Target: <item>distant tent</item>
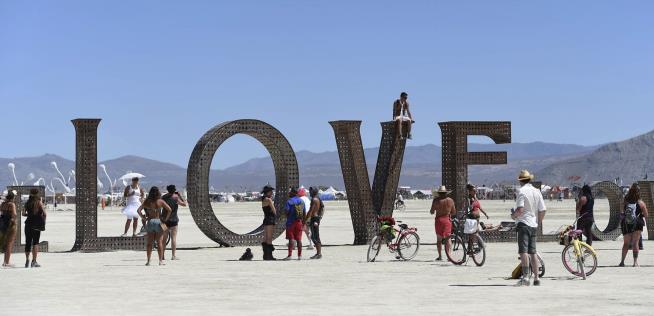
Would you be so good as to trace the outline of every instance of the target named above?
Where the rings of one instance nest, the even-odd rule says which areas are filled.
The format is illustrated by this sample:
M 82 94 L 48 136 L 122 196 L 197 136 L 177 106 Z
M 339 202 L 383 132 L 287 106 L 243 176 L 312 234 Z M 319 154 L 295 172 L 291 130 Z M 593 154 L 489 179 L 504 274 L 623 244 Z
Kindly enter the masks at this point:
M 335 188 L 331 187 L 327 188 L 329 189 L 319 191 L 320 198 L 324 201 L 329 201 L 336 200 L 338 196 L 342 196 L 346 195 L 342 192 L 337 191 Z

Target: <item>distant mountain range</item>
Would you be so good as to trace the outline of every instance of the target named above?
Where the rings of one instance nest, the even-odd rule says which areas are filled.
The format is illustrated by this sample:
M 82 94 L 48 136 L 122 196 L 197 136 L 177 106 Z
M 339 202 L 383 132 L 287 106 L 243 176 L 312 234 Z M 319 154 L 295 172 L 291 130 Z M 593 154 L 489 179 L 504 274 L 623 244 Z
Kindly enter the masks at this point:
M 472 166 L 469 170 L 470 181 L 477 184 L 512 183 L 520 169 L 528 169 L 534 172 L 540 181 L 550 184 L 569 184 L 569 177 L 576 176 L 587 182 L 620 178 L 626 183 L 643 178 L 645 174 L 654 173 L 654 131 L 629 140 L 601 146 L 586 146 L 546 143 L 541 142 L 502 144 L 469 144 L 469 151 L 508 151 L 508 165 L 486 166 Z M 212 170 L 210 184 L 216 191 L 237 191 L 256 190 L 265 184 L 275 182 L 273 165 L 270 157 L 252 159 L 242 164 L 222 170 Z M 175 184 L 180 188 L 186 185 L 186 169 L 177 165 L 134 156 L 125 157 L 99 162 L 107 166 L 110 178 L 115 179 L 130 171 L 142 173 L 147 176 L 143 181 L 144 186 Z M 431 188 L 441 183 L 441 147 L 435 145 L 407 146 L 400 185 L 418 188 Z M 42 176 L 48 182 L 58 174 L 50 164 L 54 160 L 66 178 L 74 166 L 74 162 L 52 154 L 39 157 L 6 159 L 0 157 L 0 185 L 5 186 L 13 182 L 13 177 L 6 165 L 14 162 L 18 181 L 31 184 Z M 300 183 L 306 186 L 315 185 L 344 187 L 337 151 L 318 153 L 300 151 L 297 155 L 300 172 Z M 378 151 L 378 147 L 365 150 L 370 176 L 372 181 Z M 108 188 L 108 181 L 100 168 L 98 177 Z M 36 177 L 30 180 L 29 173 L 33 173 Z M 62 186 L 55 183 L 59 190 L 64 190 Z

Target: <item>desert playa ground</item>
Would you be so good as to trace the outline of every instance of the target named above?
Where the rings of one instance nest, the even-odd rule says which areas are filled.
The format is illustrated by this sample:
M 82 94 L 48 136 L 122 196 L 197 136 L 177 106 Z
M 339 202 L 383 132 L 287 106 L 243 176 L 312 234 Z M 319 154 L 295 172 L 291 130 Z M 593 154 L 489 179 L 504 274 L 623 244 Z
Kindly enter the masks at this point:
M 409 262 L 396 261 L 390 253 L 382 252 L 377 263 L 366 263 L 367 246 L 349 246 L 353 238 L 347 202 L 328 202 L 322 229 L 324 259 L 318 261 L 262 262 L 260 249 L 253 248 L 258 261 L 237 262 L 245 248 L 219 248 L 196 227 L 187 209 L 180 210 L 181 222 L 179 237 L 180 261 L 168 262 L 166 266 L 144 266 L 146 253 L 130 251 L 99 253 L 68 253 L 74 242 L 74 211 L 52 211 L 42 240 L 50 241 L 51 252 L 42 254 L 39 261 L 44 267 L 37 269 L 23 269 L 23 254 L 14 255 L 12 261 L 18 268 L 0 270 L 0 283 L 4 289 L 0 295 L 0 315 L 345 315 L 421 315 L 445 313 L 505 315 L 561 315 L 580 312 L 589 315 L 651 315 L 650 297 L 654 292 L 654 264 L 653 243 L 647 242 L 641 256 L 641 268 L 618 268 L 621 241 L 597 242 L 600 269 L 586 281 L 574 278 L 563 267 L 560 257 L 562 247 L 556 243 L 540 243 L 539 248 L 546 262 L 547 274 L 541 287 L 516 288 L 515 281 L 506 279 L 517 263 L 516 244 L 488 243 L 488 258 L 485 267 L 459 266 L 435 262 L 436 253 L 433 219 L 428 215 L 428 201 L 409 201 L 407 211 L 396 214 L 396 218 L 418 228 L 423 243 L 416 259 Z M 258 203 L 217 204 L 214 211 L 224 223 L 237 232 L 245 232 L 261 222 Z M 573 222 L 573 201 L 557 202 L 548 202 L 545 232 Z M 124 220 L 118 209 L 100 211 L 98 223 L 101 236 L 121 235 Z M 486 201 L 482 203 L 490 214 L 492 223 L 509 220 L 508 211 L 512 202 Z M 606 226 L 608 202 L 598 201 L 598 226 Z M 284 239 L 276 239 L 277 248 L 283 248 Z M 285 251 L 276 251 L 276 257 L 285 257 Z M 305 250 L 306 259 L 314 252 Z

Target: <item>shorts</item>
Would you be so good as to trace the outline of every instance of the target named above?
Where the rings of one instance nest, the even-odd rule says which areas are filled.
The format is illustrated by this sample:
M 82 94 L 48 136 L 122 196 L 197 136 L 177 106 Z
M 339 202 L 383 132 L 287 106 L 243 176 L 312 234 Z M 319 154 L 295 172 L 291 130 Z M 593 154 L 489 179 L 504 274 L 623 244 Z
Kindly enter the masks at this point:
M 147 223 L 145 229 L 147 233 L 160 233 L 163 231 L 161 227 L 161 223 L 160 219 L 149 219 Z
M 275 216 L 270 216 L 266 215 L 264 218 L 263 222 L 263 226 L 274 226 L 275 224 Z
M 321 245 L 320 234 L 320 228 L 319 223 L 320 225 L 320 219 L 318 218 L 312 218 L 309 225 L 311 233 L 311 239 L 313 243 L 317 245 Z M 317 223 L 319 225 L 313 225 Z
M 293 240 L 300 241 L 302 240 L 303 230 L 303 226 L 304 226 L 301 220 L 297 220 L 293 222 L 286 228 L 286 239 L 289 240 Z
M 166 221 L 165 223 L 168 228 L 170 228 L 177 227 L 179 223 L 178 221 Z
M 537 227 L 531 227 L 523 223 L 518 223 L 516 231 L 517 231 L 517 238 L 518 242 L 519 254 L 525 254 L 523 253 L 532 254 L 537 254 L 536 245 Z
M 452 233 L 452 223 L 449 217 L 450 216 L 440 216 L 442 217 L 437 217 L 435 220 L 435 228 L 437 236 L 446 238 L 450 236 Z
M 644 228 L 644 222 L 643 218 L 639 217 L 638 216 L 635 223 L 631 225 L 626 224 L 624 218 L 621 222 L 621 230 L 623 235 L 625 235 L 633 233 L 637 231 L 643 232 Z

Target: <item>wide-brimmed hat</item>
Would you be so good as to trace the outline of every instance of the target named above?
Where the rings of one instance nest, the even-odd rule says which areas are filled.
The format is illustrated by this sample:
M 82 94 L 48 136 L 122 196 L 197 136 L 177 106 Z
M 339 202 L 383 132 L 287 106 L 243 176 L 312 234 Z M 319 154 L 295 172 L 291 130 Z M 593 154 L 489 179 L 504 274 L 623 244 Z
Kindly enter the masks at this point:
M 269 192 L 273 192 L 275 190 L 272 186 L 268 185 L 264 186 L 264 187 L 261 192 L 263 194 L 265 194 Z
M 440 186 L 438 190 L 434 190 L 433 193 L 442 194 L 449 194 L 453 191 L 449 190 L 447 190 L 446 186 L 442 185 L 443 186 Z
M 533 180 L 534 179 L 534 175 L 532 174 L 527 170 L 522 170 L 519 175 L 518 178 L 519 181 L 529 180 Z

